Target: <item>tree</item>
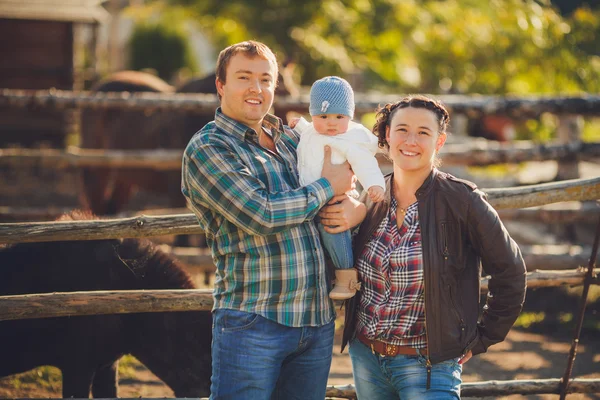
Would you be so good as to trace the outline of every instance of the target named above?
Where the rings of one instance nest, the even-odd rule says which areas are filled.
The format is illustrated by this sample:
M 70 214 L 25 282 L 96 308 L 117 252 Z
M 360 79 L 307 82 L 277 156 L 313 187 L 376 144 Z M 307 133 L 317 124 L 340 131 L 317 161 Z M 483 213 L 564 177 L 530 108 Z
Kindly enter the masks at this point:
M 581 7 L 565 18 L 548 0 L 491 0 L 487 2 L 475 0 L 308 0 L 301 2 L 290 0 L 230 0 L 226 2 L 213 0 L 169 0 L 171 4 L 182 5 L 193 11 L 200 25 L 220 47 L 250 38 L 265 42 L 279 53 L 280 58 L 292 57 L 301 68 L 302 83 L 307 85 L 323 75 L 337 74 L 347 77 L 362 76 L 364 88 L 400 93 L 412 91 L 435 93 L 446 92 L 495 94 L 518 93 L 600 92 L 600 62 L 598 44 L 600 29 L 600 12 Z

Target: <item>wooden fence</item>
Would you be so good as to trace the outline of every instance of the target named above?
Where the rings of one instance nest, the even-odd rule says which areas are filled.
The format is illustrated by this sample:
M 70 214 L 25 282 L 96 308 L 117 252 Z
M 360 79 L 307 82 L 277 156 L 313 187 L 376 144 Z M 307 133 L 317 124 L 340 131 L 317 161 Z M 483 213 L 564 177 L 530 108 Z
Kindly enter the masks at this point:
M 66 316 L 171 311 L 209 310 L 212 306 L 211 290 L 149 290 L 145 291 L 112 291 L 32 294 L 0 297 L 0 320 Z M 93 221 L 39 222 L 0 224 L 0 243 L 11 243 L 68 240 L 92 240 L 113 238 L 202 233 L 194 215 L 186 213 L 176 215 L 140 216 Z M 483 189 L 503 218 L 541 221 L 549 223 L 574 223 L 599 217 L 599 208 L 588 203 L 578 209 L 523 209 L 564 201 L 587 201 L 600 199 L 600 177 L 588 179 L 576 179 L 538 185 L 498 189 Z M 182 95 L 103 93 L 92 94 L 61 91 L 29 91 L 0 89 L 0 107 L 72 109 L 77 108 L 102 108 L 166 110 L 181 112 L 212 112 L 219 103 L 214 95 Z M 164 150 L 153 151 L 43 150 L 1 149 L 0 165 L 18 166 L 31 164 L 54 168 L 102 166 L 169 170 L 180 168 L 181 152 Z M 584 143 L 575 136 L 575 140 L 541 145 L 530 143 L 502 145 L 479 142 L 467 145 L 447 146 L 443 158 L 446 165 L 484 165 L 529 161 L 564 160 L 571 163 L 578 160 L 596 161 L 600 156 L 600 143 Z M 440 96 L 453 112 L 469 116 L 496 113 L 516 118 L 536 118 L 545 111 L 571 118 L 573 114 L 600 116 L 600 96 L 586 95 L 574 97 L 519 98 Z M 562 387 L 560 379 L 463 383 L 462 397 L 558 393 Z M 528 271 L 529 287 L 583 285 L 585 272 L 579 267 L 557 272 L 553 265 L 549 271 Z M 177 249 L 169 249 L 178 257 L 192 264 L 214 269 L 211 258 L 206 252 Z M 372 111 L 379 104 L 398 99 L 398 96 L 362 96 L 357 96 L 357 114 Z M 600 379 L 574 379 L 569 381 L 569 393 L 600 393 Z M 288 110 L 305 111 L 308 105 L 308 98 L 293 99 L 279 98 L 278 107 Z M 327 397 L 355 398 L 353 386 L 327 387 Z M 589 248 L 578 248 L 581 257 L 576 265 L 580 267 Z M 562 252 L 572 258 L 573 250 L 570 246 Z M 595 276 L 600 270 L 594 270 L 593 284 L 600 283 Z M 487 281 L 484 277 L 481 290 L 487 290 Z M 536 251 L 524 247 L 525 255 Z

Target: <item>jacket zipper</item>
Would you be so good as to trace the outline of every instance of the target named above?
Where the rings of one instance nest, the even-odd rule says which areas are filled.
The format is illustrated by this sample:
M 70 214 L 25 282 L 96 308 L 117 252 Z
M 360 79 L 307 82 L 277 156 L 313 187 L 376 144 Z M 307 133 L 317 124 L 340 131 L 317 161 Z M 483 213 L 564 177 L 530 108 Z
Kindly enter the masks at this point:
M 443 247 L 444 245 L 443 253 L 444 259 L 447 260 L 449 255 L 448 244 L 447 224 L 448 223 L 442 223 L 443 237 Z
M 427 304 L 426 300 L 425 291 L 425 280 L 424 278 L 423 285 L 424 298 L 425 318 L 425 330 L 427 346 L 427 349 L 426 354 L 427 352 L 426 363 L 427 374 L 426 383 L 426 390 L 429 390 L 431 385 L 431 375 L 432 365 L 430 360 L 429 345 L 428 329 L 427 328 L 428 324 L 427 323 L 427 314 L 426 310 L 427 310 L 426 304 Z
M 427 310 L 427 304 L 426 287 L 427 289 L 426 280 L 426 273 L 427 269 L 425 268 L 425 264 L 423 261 L 423 292 L 424 298 L 425 320 L 425 330 L 427 346 L 426 355 L 426 368 L 427 372 L 426 385 L 426 390 L 429 390 L 431 386 L 431 379 L 432 365 L 430 359 L 430 345 L 428 333 L 428 324 L 427 319 L 428 315 Z M 421 245 L 423 248 L 423 241 Z

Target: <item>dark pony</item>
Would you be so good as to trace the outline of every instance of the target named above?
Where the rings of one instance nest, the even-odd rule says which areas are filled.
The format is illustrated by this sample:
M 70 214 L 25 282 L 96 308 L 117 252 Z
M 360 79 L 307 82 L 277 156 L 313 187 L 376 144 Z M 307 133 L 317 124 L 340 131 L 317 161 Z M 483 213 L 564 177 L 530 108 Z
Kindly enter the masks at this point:
M 182 152 L 193 135 L 214 118 L 214 110 L 203 114 L 193 113 L 163 112 L 154 110 L 140 111 L 86 109 L 82 112 L 81 123 L 81 147 L 93 149 L 116 149 L 125 150 L 148 149 L 176 149 Z M 134 169 L 84 168 L 82 205 L 88 208 L 96 215 L 111 215 L 122 211 L 137 188 L 168 196 L 168 207 L 177 208 L 185 207 L 185 200 L 181 192 L 181 171 L 158 171 Z M 214 73 L 201 78 L 194 78 L 175 89 L 159 78 L 147 73 L 134 71 L 122 71 L 112 75 L 101 81 L 91 89 L 95 92 L 117 92 L 194 93 L 216 94 L 215 77 Z M 290 78 L 286 79 L 280 74 L 276 95 L 289 95 L 297 92 Z M 287 67 L 283 71 L 290 76 L 291 67 Z
M 173 390 L 176 397 L 207 397 L 210 391 L 212 322 L 210 312 L 197 311 L 86 316 L 0 321 L 0 377 L 22 372 L 44 365 L 56 366 L 63 372 L 63 397 L 88 398 L 91 389 L 94 397 L 117 398 L 117 362 L 124 354 L 132 354 Z M 120 240 L 71 241 L 40 243 L 24 243 L 0 248 L 0 296 L 38 293 L 106 290 L 149 289 L 191 289 L 195 286 L 178 261 L 146 240 L 124 239 Z M 92 217 L 74 214 L 60 219 L 65 220 Z

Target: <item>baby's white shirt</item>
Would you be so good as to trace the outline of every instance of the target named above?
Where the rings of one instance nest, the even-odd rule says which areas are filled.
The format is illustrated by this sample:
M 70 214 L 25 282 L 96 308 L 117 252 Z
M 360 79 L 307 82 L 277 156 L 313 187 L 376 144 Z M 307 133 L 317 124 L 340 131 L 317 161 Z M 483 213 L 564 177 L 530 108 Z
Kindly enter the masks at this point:
M 332 164 L 341 164 L 347 160 L 350 164 L 360 183 L 366 191 L 373 186 L 379 186 L 385 189 L 385 181 L 375 156 L 378 150 L 378 141 L 376 136 L 361 124 L 350 121 L 347 132 L 333 136 L 324 135 L 317 132 L 312 124 L 301 118 L 294 129 L 300 134 L 300 140 L 297 148 L 299 176 L 301 185 L 305 186 L 320 178 L 324 162 L 324 146 L 328 145 L 332 148 L 331 160 Z

